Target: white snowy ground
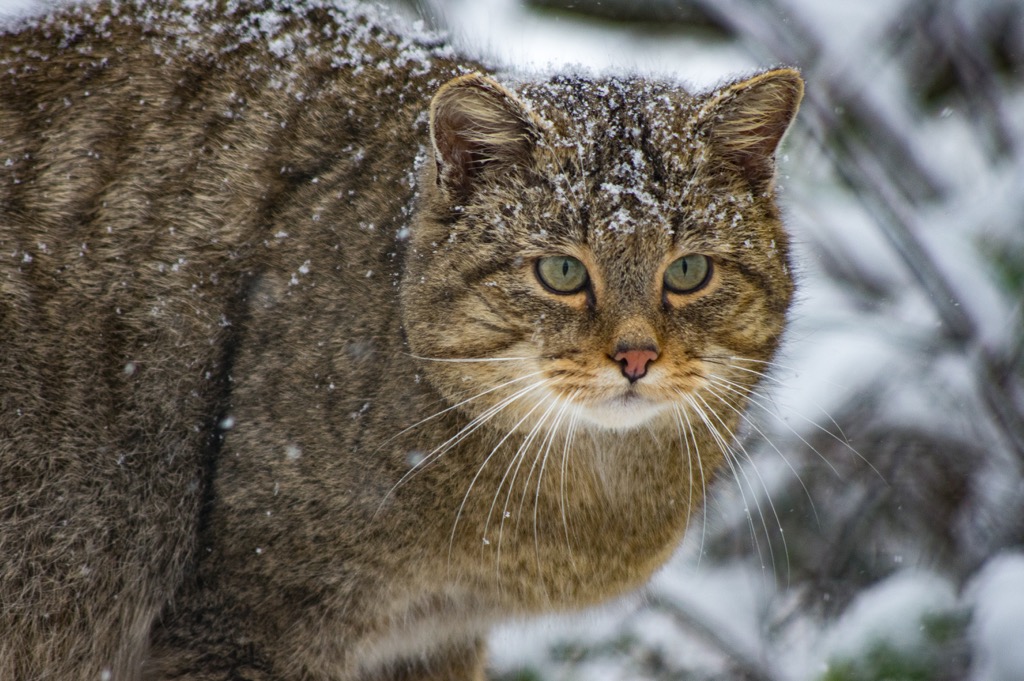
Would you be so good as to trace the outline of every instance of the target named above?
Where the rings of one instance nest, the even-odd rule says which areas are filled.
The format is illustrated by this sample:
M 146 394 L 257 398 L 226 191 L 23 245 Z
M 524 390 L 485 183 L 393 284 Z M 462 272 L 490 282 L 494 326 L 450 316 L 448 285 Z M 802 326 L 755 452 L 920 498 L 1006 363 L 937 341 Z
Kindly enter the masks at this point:
M 821 676 L 830 659 L 860 652 L 873 640 L 913 648 L 923 613 L 961 606 L 974 610 L 970 629 L 975 656 L 971 681 L 1022 681 L 1024 671 L 1024 553 L 1008 553 L 991 560 L 961 595 L 946 580 L 926 572 L 905 570 L 864 593 L 834 626 L 791 631 L 790 639 L 765 651 L 760 616 L 769 601 L 779 596 L 774 577 L 743 565 L 711 568 L 699 561 L 699 527 L 648 591 L 595 611 L 506 627 L 493 635 L 492 662 L 499 671 L 518 668 L 529 662 L 548 679 L 623 679 L 624 669 L 606 658 L 582 664 L 552 661 L 546 651 L 551 640 L 606 642 L 625 632 L 694 669 L 720 670 L 722 661 L 706 646 L 679 635 L 680 627 L 665 614 L 641 607 L 651 595 L 686 603 L 775 677 L 787 681 L 810 681 Z M 884 311 L 853 310 L 849 299 L 820 273 L 818 244 L 825 244 L 883 280 L 907 276 L 894 251 L 859 204 L 831 177 L 828 161 L 809 144 L 801 144 L 798 157 L 781 156 L 783 196 L 803 270 L 802 298 L 786 359 L 785 387 L 774 392 L 782 414 L 792 423 L 818 418 L 879 377 L 892 372 L 928 373 L 934 368 L 919 366 L 900 339 L 925 336 L 938 322 L 915 288 L 908 283 L 906 299 L 889 301 Z M 764 67 L 733 43 L 709 44 L 705 37 L 666 34 L 657 38 L 628 29 L 528 12 L 515 0 L 438 0 L 462 50 L 518 71 L 582 68 L 657 74 L 704 90 L 728 77 Z M 970 241 L 979 224 L 1020 226 L 1012 216 L 1024 215 L 1024 163 L 993 169 L 977 154 L 962 112 L 952 111 L 940 121 L 906 122 L 907 132 L 930 137 L 923 147 L 948 181 L 963 188 L 961 201 L 945 206 L 942 214 L 920 216 L 921 221 L 940 221 L 943 228 L 928 231 L 926 245 L 950 275 L 971 277 L 969 305 L 987 340 L 996 345 L 1008 337 L 1015 307 L 986 279 Z M 846 3 L 788 0 L 794 12 L 813 22 L 835 55 L 853 54 L 871 44 L 880 18 L 903 4 L 885 0 Z M 891 409 L 909 424 L 928 418 L 935 409 L 934 394 L 957 393 L 966 379 L 954 369 L 936 372 L 929 389 L 921 383 L 892 399 Z M 34 10 L 42 0 L 0 0 L 0 16 Z M 710 507 L 708 524 L 742 511 L 723 499 Z M 1024 102 L 1017 101 L 1016 136 L 1024 138 Z M 782 465 L 761 470 L 765 477 L 787 474 Z

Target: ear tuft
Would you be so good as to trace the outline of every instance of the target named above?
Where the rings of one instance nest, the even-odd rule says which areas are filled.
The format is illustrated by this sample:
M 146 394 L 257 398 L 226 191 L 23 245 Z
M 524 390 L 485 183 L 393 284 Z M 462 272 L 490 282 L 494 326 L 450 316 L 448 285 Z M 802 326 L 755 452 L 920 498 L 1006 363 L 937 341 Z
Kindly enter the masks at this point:
M 529 160 L 538 137 L 538 129 L 528 112 L 515 95 L 490 78 L 475 73 L 455 78 L 443 85 L 433 97 L 430 114 L 430 130 L 437 167 L 437 183 L 455 199 L 464 199 L 472 193 L 474 181 L 484 173 L 496 168 L 525 163 Z
M 775 172 L 775 152 L 782 138 L 794 119 L 803 96 L 804 86 L 799 72 L 793 69 L 780 69 L 765 72 L 749 79 L 733 83 L 711 94 L 700 116 L 711 125 L 710 134 L 717 153 L 736 165 L 755 190 L 762 191 L 771 188 Z

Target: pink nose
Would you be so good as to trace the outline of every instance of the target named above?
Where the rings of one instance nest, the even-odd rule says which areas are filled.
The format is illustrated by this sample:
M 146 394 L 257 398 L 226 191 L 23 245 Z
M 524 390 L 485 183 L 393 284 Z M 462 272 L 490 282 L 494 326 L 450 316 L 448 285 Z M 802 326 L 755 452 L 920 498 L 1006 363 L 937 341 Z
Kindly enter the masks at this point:
M 614 355 L 613 359 L 622 365 L 622 373 L 632 383 L 640 379 L 646 374 L 648 364 L 657 359 L 659 355 L 656 351 L 649 349 L 629 349 L 621 351 Z

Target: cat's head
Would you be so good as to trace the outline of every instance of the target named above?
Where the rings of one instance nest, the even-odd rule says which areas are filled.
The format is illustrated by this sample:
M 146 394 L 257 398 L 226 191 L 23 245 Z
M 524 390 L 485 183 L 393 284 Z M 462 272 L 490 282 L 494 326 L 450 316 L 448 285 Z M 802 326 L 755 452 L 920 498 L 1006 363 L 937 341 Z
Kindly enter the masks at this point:
M 430 126 L 434 157 L 425 169 L 402 293 L 403 319 L 410 347 L 432 385 L 466 412 L 504 425 L 554 426 L 569 419 L 599 429 L 628 429 L 723 401 L 740 407 L 778 346 L 793 290 L 788 264 L 788 243 L 774 198 L 774 154 L 799 105 L 803 87 L 798 72 L 782 68 L 696 96 L 669 85 L 638 79 L 592 80 L 569 78 L 519 86 L 516 93 L 481 75 L 468 75 L 449 82 L 433 98 Z

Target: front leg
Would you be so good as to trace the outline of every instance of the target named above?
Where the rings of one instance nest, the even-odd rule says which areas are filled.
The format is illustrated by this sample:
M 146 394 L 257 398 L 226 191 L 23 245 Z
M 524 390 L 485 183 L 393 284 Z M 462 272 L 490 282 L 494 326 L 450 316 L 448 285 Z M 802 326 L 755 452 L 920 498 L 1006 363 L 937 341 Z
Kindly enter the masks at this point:
M 368 677 L 365 681 L 484 681 L 485 645 L 482 639 L 466 643 L 449 645 L 437 652 L 388 664 L 385 670 Z
M 485 645 L 481 640 L 461 645 L 451 645 L 436 653 L 391 662 L 369 674 L 357 676 L 362 681 L 485 681 L 484 667 Z M 219 656 L 206 649 L 205 654 L 192 657 L 186 654 L 180 656 L 168 655 L 149 661 L 142 678 L 148 681 L 278 681 L 294 678 L 288 675 L 282 676 L 254 660 L 240 661 L 235 654 L 229 653 Z M 301 678 L 333 681 L 338 676 L 302 675 Z M 351 679 L 350 673 L 342 672 L 341 679 Z

